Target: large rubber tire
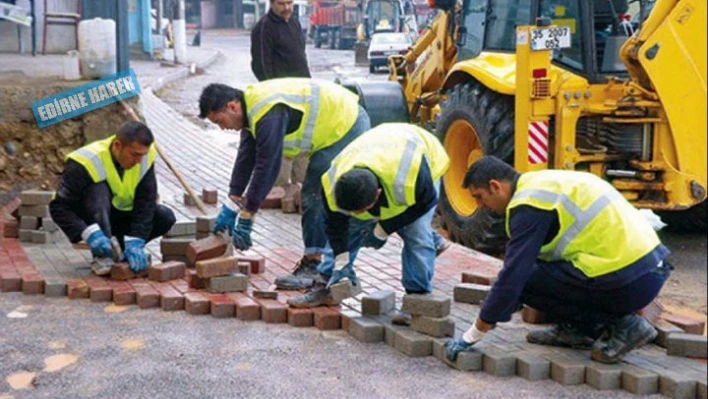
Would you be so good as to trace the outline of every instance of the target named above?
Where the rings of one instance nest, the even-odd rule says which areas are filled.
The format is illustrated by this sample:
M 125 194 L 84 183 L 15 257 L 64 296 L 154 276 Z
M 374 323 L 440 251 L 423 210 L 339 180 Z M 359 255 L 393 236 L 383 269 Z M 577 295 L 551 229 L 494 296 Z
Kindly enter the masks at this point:
M 462 187 L 464 177 L 469 166 L 483 155 L 493 155 L 513 165 L 514 153 L 514 98 L 494 92 L 476 81 L 459 84 L 448 91 L 447 99 L 441 104 L 441 110 L 436 123 L 436 134 L 445 147 L 451 159 L 451 167 L 443 178 L 439 208 L 442 227 L 446 229 L 452 240 L 473 249 L 492 255 L 499 255 L 503 253 L 506 241 L 504 218 L 479 208 L 470 192 Z
M 670 231 L 685 233 L 705 233 L 708 229 L 708 201 L 703 201 L 703 202 L 683 211 L 663 211 L 657 212 L 663 222 L 667 224 L 666 229 Z

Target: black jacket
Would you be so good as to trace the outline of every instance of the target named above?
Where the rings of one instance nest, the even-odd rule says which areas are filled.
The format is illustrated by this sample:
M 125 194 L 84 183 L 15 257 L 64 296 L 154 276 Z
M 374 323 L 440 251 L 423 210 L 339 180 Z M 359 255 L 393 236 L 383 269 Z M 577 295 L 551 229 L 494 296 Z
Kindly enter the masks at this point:
M 254 74 L 259 81 L 277 78 L 292 77 L 298 77 L 311 78 L 305 51 L 305 39 L 297 16 L 293 15 L 286 21 L 274 13 L 272 9 L 261 18 L 252 30 L 251 37 L 251 52 L 252 58 L 251 67 Z

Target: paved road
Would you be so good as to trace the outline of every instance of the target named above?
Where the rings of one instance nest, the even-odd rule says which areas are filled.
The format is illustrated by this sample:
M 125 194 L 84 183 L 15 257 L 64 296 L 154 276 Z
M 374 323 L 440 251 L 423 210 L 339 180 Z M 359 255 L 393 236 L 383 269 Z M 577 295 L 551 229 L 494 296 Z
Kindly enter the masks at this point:
M 168 86 L 160 93 L 165 101 L 180 112 L 203 126 L 217 129 L 216 126 L 197 120 L 197 101 L 202 88 L 212 82 L 219 82 L 239 87 L 257 81 L 250 71 L 250 44 L 247 36 L 231 36 L 227 35 L 213 36 L 206 35 L 202 45 L 220 49 L 225 57 L 207 70 L 205 74 Z M 706 249 L 706 234 L 692 235 L 680 235 L 661 232 L 662 239 L 673 252 L 669 259 L 676 269 L 661 295 L 661 300 L 670 305 L 686 307 L 705 315 L 708 310 L 708 257 Z M 343 51 L 320 49 L 308 46 L 308 57 L 313 76 L 323 79 L 332 80 L 337 77 L 348 77 L 358 79 L 385 80 L 387 76 L 385 70 L 373 75 L 369 74 L 367 67 L 354 67 L 354 53 L 350 51 Z M 231 140 L 238 140 L 234 135 Z

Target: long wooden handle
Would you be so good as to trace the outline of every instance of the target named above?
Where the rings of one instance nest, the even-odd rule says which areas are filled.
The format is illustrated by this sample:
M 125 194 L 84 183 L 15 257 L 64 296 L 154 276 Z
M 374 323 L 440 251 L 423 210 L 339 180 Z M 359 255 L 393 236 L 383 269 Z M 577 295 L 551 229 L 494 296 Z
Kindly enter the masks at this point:
M 160 156 L 180 182 L 203 215 L 208 215 L 207 209 L 200 198 L 198 197 L 182 174 L 174 165 L 170 157 L 164 152 L 159 144 L 155 140 L 154 144 L 157 151 Z M 140 121 L 131 106 L 121 100 L 120 103 L 133 121 Z

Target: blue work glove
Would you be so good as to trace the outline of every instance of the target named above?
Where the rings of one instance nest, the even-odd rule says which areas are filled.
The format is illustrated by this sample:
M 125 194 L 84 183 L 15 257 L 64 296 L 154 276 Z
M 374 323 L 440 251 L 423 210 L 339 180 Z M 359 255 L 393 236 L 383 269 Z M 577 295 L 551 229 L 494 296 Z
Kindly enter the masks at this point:
M 220 212 L 216 218 L 214 228 L 212 229 L 212 233 L 217 234 L 223 231 L 228 231 L 229 235 L 233 235 L 233 231 L 237 216 L 240 209 L 239 209 L 238 205 L 229 198 L 227 198 L 222 205 Z
M 372 233 L 367 236 L 363 244 L 364 247 L 371 247 L 377 249 L 379 249 L 385 245 L 387 241 L 388 235 L 379 223 L 377 223 L 374 228 Z
M 82 232 L 82 238 L 89 246 L 94 257 L 103 258 L 112 258 L 113 254 L 110 241 L 100 228 L 98 224 L 92 224 Z
M 326 288 L 329 289 L 333 285 L 339 283 L 342 279 L 346 277 L 351 281 L 354 286 L 358 286 L 358 278 L 355 273 L 353 268 L 353 264 L 349 260 L 349 253 L 347 252 L 337 256 L 335 260 L 335 266 L 331 276 L 327 283 Z
M 447 359 L 453 362 L 456 361 L 457 357 L 460 352 L 467 351 L 473 347 L 474 343 L 468 343 L 461 338 L 459 339 L 455 339 L 448 341 L 445 345 L 446 351 L 446 355 Z
M 145 240 L 139 238 L 126 236 L 125 239 L 125 249 L 123 255 L 124 259 L 128 261 L 131 270 L 136 273 L 140 273 L 148 268 L 148 261 L 147 256 L 144 250 Z
M 241 250 L 245 250 L 249 249 L 252 245 L 251 235 L 253 223 L 253 220 L 240 217 L 233 231 L 232 236 L 232 240 L 233 244 L 237 249 Z

